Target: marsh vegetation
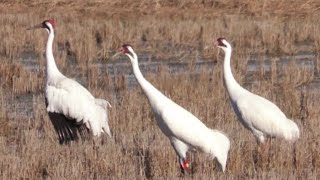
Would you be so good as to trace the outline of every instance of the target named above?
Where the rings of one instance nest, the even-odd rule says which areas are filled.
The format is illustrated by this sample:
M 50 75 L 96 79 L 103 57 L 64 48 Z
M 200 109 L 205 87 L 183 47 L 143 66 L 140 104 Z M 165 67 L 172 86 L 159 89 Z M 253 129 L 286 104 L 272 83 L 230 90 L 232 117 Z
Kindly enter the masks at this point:
M 288 0 L 272 1 L 232 1 L 213 0 L 197 1 L 193 0 L 177 1 L 106 1 L 94 0 L 89 2 L 82 0 L 77 2 L 57 0 L 53 1 L 46 0 L 14 1 L 4 0 L 0 5 L 0 35 L 1 39 L 0 48 L 0 166 L 2 179 L 170 179 L 176 178 L 215 179 L 320 179 L 320 123 L 319 119 L 320 103 L 319 55 L 320 45 L 320 4 L 317 0 L 299 1 Z M 108 99 L 112 105 L 109 124 L 114 136 L 112 140 L 106 136 L 90 141 L 72 143 L 66 146 L 61 146 L 46 113 L 44 97 L 45 77 L 45 59 L 44 54 L 47 35 L 44 31 L 26 31 L 27 28 L 51 17 L 57 21 L 57 29 L 54 45 L 54 54 L 59 68 L 62 73 L 79 81 L 97 97 Z M 189 154 L 193 175 L 182 177 L 180 173 L 175 153 L 166 137 L 161 133 L 154 120 L 152 112 L 146 98 L 133 77 L 130 63 L 124 55 L 113 59 L 114 54 L 123 43 L 130 43 L 138 54 L 144 75 L 152 84 L 176 102 L 197 116 L 209 127 L 224 131 L 231 140 L 231 148 L 225 173 L 214 163 L 201 153 Z M 301 130 L 301 137 L 294 145 L 279 139 L 272 139 L 267 160 L 260 160 L 255 139 L 237 120 L 223 85 L 222 70 L 223 53 L 213 46 L 213 41 L 219 37 L 225 37 L 234 47 L 232 62 L 233 73 L 240 84 L 255 93 L 270 99 L 282 109 L 286 115 L 297 123 Z

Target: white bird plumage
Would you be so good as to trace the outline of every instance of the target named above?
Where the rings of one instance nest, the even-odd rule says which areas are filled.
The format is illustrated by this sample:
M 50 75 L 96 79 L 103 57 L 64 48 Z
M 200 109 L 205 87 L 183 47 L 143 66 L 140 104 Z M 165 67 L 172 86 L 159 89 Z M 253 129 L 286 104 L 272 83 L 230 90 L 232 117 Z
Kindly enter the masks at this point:
M 247 90 L 243 88 L 237 83 L 232 74 L 230 65 L 232 49 L 230 44 L 223 38 L 219 38 L 217 41 L 217 46 L 223 50 L 225 54 L 224 63 L 224 80 L 226 88 L 230 97 L 231 103 L 235 112 L 239 119 L 241 123 L 253 133 L 256 138 L 260 143 L 264 143 L 267 137 L 282 137 L 287 140 L 294 141 L 298 139 L 300 135 L 298 127 L 296 123 L 286 117 L 284 113 L 274 104 L 268 100 L 262 97 L 252 93 Z
M 230 146 L 230 142 L 227 136 L 217 130 L 208 129 L 199 119 L 164 95 L 147 81 L 143 76 L 139 68 L 137 56 L 130 45 L 122 45 L 121 52 L 127 55 L 131 61 L 133 72 L 137 80 L 148 99 L 151 106 L 155 114 L 157 124 L 165 135 L 168 137 L 179 158 L 180 167 L 183 172 L 185 171 L 189 172 L 189 165 L 185 155 L 189 149 L 196 149 L 209 154 L 213 159 L 216 157 L 221 166 L 223 171 L 225 170 L 228 153 Z
M 33 27 L 36 28 L 45 28 L 49 34 L 46 49 L 46 90 L 45 95 L 46 99 L 47 111 L 54 126 L 59 136 L 60 143 L 64 143 L 78 138 L 78 133 L 82 135 L 84 129 L 87 131 L 90 130 L 94 136 L 99 136 L 103 132 L 111 136 L 111 134 L 108 123 L 108 116 L 107 109 L 111 106 L 108 101 L 101 99 L 97 99 L 85 88 L 77 82 L 64 76 L 58 69 L 55 62 L 52 51 L 52 46 L 54 38 L 54 32 L 55 22 L 52 20 L 47 20 L 40 24 Z

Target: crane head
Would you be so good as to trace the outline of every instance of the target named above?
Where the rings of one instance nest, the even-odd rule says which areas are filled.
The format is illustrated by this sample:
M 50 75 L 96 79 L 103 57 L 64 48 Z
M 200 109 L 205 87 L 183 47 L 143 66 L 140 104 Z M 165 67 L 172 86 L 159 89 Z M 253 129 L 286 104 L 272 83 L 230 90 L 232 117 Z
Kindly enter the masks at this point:
M 129 47 L 130 48 L 132 49 L 132 46 L 128 44 L 125 44 L 123 45 L 122 46 L 119 50 L 121 53 L 125 54 L 130 53 Z
M 131 45 L 127 44 L 124 44 L 120 47 L 122 48 L 119 48 L 118 52 L 111 57 L 114 58 L 121 54 L 124 54 L 130 57 L 133 57 L 133 50 Z
M 226 47 L 228 46 L 224 43 L 226 42 L 225 38 L 219 38 L 217 39 L 215 44 L 217 45 L 215 46 L 222 47 Z
M 133 50 L 131 45 L 129 44 L 126 44 L 122 45 L 123 46 L 119 49 L 120 53 L 122 53 L 128 55 L 133 56 Z
M 231 45 L 227 42 L 225 38 L 218 38 L 214 44 L 218 47 L 222 49 L 224 51 L 231 51 Z
M 36 29 L 40 28 L 44 28 L 48 30 L 49 32 L 51 28 L 49 27 L 51 26 L 53 30 L 56 26 L 56 24 L 54 20 L 50 19 L 51 20 L 46 20 L 39 24 L 27 29 L 28 30 Z

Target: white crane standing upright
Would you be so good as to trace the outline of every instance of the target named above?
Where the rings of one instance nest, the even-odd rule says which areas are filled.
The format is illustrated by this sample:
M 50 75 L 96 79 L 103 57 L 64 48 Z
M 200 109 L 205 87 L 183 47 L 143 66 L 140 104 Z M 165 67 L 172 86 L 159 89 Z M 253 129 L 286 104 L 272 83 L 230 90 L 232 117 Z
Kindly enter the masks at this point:
M 180 167 L 183 173 L 190 172 L 189 165 L 186 154 L 189 149 L 197 149 L 210 155 L 213 159 L 216 157 L 221 166 L 223 171 L 225 171 L 226 164 L 230 143 L 228 137 L 219 131 L 210 129 L 203 124 L 199 119 L 164 95 L 148 82 L 143 76 L 139 68 L 138 62 L 138 58 L 131 46 L 126 44 L 119 50 L 123 53 L 128 56 L 131 61 L 133 72 L 137 80 L 148 99 L 151 106 L 155 114 L 156 120 L 158 125 L 162 131 L 169 139 L 176 153 L 179 157 L 179 161 Z
M 225 53 L 224 64 L 224 80 L 226 88 L 230 97 L 233 108 L 241 123 L 253 133 L 259 143 L 264 144 L 266 139 L 268 136 L 273 137 L 282 137 L 287 140 L 296 141 L 299 137 L 299 129 L 296 123 L 286 117 L 284 113 L 274 104 L 268 100 L 260 96 L 254 94 L 243 88 L 237 83 L 232 74 L 230 65 L 232 49 L 230 44 L 223 38 L 218 38 L 216 43 L 218 47 L 222 49 Z
M 85 88 L 77 82 L 64 76 L 58 69 L 55 62 L 52 51 L 52 46 L 54 38 L 54 34 L 55 22 L 52 20 L 47 20 L 29 29 L 41 28 L 46 29 L 49 35 L 46 47 L 46 90 L 45 94 L 46 100 L 46 107 L 51 121 L 59 137 L 60 144 L 66 143 L 73 140 L 77 140 L 79 136 L 83 138 L 88 138 L 88 131 L 91 131 L 94 136 L 100 136 L 101 132 L 106 133 L 111 137 L 111 134 L 108 123 L 108 116 L 107 109 L 111 106 L 108 101 L 101 99 L 97 99 Z

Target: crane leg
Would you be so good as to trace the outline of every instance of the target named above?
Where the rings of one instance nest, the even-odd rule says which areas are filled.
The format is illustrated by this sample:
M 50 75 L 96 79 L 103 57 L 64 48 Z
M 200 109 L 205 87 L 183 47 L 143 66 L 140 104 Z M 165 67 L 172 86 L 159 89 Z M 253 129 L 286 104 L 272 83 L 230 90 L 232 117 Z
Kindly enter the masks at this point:
M 260 144 L 260 148 L 259 149 L 262 162 L 266 162 L 268 158 L 269 155 L 270 143 L 269 137 L 266 142 Z
M 181 141 L 175 138 L 171 138 L 170 140 L 173 147 L 176 152 L 177 156 L 178 154 L 180 167 L 182 173 L 185 174 L 185 173 L 190 174 L 190 166 L 188 161 L 186 157 L 186 154 L 189 148 L 188 145 L 187 145 Z
M 184 173 L 190 174 L 190 168 L 189 161 L 186 159 L 180 158 L 179 156 L 179 163 L 180 165 L 181 173 L 186 174 Z

